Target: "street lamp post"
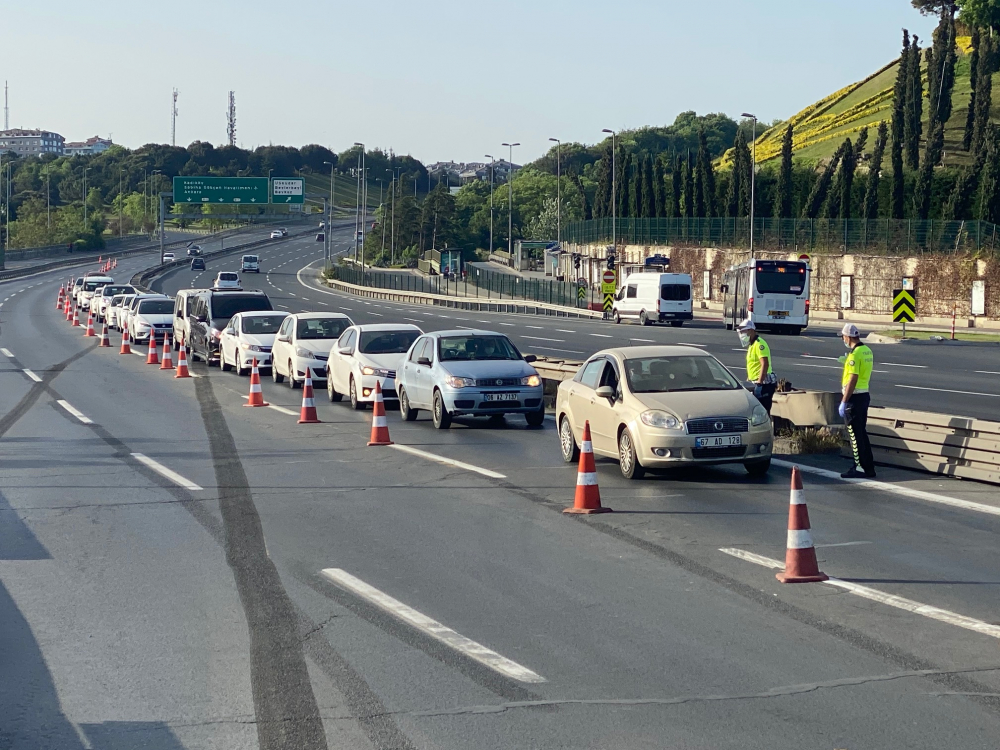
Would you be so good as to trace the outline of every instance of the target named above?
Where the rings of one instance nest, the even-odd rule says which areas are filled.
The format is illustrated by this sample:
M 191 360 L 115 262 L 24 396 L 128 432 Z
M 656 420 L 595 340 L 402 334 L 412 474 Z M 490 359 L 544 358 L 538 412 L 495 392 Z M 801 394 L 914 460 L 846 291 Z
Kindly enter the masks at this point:
M 154 187 L 156 182 L 155 180 L 151 186 L 150 184 L 150 205 L 156 209 L 156 214 L 154 217 L 155 228 L 159 226 L 159 210 L 157 202 L 155 200 L 155 196 Z M 162 170 L 153 170 L 150 174 L 150 180 L 157 175 L 162 173 Z
M 750 225 L 750 259 L 754 260 L 754 228 L 755 206 L 755 188 L 756 166 L 756 136 L 757 116 L 750 113 L 743 113 L 742 117 L 752 118 L 753 122 L 752 139 L 752 158 L 751 181 Z
M 616 222 L 617 204 L 616 200 L 617 196 L 616 183 L 616 132 L 610 129 L 603 129 L 602 132 L 611 134 L 612 138 L 612 193 L 611 197 L 612 211 L 612 246 L 617 250 L 616 233 Z
M 48 165 L 46 168 L 46 181 L 47 203 L 47 211 L 46 215 L 47 221 L 47 229 L 51 228 L 50 219 L 50 170 Z
M 356 201 L 355 244 L 355 262 L 358 262 L 360 238 L 358 228 L 361 215 L 361 183 L 363 174 L 365 150 L 364 144 L 356 141 L 353 145 L 361 147 L 358 157 Z
M 549 138 L 549 141 L 557 143 L 557 159 L 557 243 L 561 250 L 561 140 L 554 138 Z
M 486 157 L 491 159 L 490 168 L 490 232 L 489 249 L 488 253 L 491 254 L 493 250 L 494 226 L 494 188 L 495 160 L 493 156 L 487 154 Z
M 509 151 L 508 170 L 508 199 L 509 203 L 508 231 L 508 253 L 509 257 L 513 258 L 512 233 L 512 213 L 513 209 L 512 198 L 512 184 L 513 172 L 512 151 L 513 147 L 521 145 L 520 143 L 502 143 L 502 146 L 508 147 Z
M 395 226 L 394 219 L 395 197 L 396 193 L 401 192 L 400 173 L 403 167 L 395 167 L 394 172 L 391 200 L 391 223 L 390 234 L 391 256 L 391 265 L 395 265 L 395 255 L 394 251 L 395 245 Z
M 326 264 L 329 268 L 331 261 L 332 239 L 330 235 L 332 228 L 332 220 L 333 216 L 335 191 L 334 175 L 335 163 L 328 161 L 324 161 L 324 165 L 330 165 L 330 197 L 324 234 L 324 249 Z
M 384 178 L 377 178 L 376 180 L 380 186 L 380 201 L 379 210 L 382 211 L 381 222 L 382 226 L 381 247 L 384 253 L 385 228 L 383 204 L 384 204 Z

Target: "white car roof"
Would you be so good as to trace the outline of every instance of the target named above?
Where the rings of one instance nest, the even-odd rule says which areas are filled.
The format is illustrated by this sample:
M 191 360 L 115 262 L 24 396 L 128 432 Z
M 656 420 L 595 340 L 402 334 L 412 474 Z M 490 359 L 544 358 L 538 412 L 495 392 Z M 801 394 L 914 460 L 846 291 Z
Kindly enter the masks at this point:
M 270 317 L 280 315 L 287 317 L 290 313 L 279 310 L 272 310 L 270 311 L 264 310 L 258 311 L 248 311 L 239 313 L 237 314 L 243 317 Z
M 321 312 L 306 312 L 304 313 L 295 313 L 294 316 L 298 319 L 343 319 L 350 320 L 349 316 L 343 313 Z
M 361 332 L 390 331 L 395 331 L 410 330 L 418 332 L 422 332 L 420 328 L 411 324 L 364 324 L 353 326 Z

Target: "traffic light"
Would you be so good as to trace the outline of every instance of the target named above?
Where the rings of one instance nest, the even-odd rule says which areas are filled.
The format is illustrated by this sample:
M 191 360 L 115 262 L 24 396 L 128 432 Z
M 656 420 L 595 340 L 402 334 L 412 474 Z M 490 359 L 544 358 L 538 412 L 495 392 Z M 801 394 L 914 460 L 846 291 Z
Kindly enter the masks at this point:
M 581 255 L 578 253 L 573 253 L 573 261 L 575 269 L 578 270 L 581 268 Z
M 609 254 L 607 257 L 607 270 L 615 270 L 615 263 L 616 259 L 615 254 Z

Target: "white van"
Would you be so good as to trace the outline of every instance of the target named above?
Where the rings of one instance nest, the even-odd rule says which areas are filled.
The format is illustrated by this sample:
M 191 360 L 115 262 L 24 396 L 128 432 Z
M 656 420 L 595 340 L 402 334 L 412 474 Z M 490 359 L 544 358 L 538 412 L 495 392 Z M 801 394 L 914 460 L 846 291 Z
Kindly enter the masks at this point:
M 242 255 L 241 273 L 251 272 L 260 273 L 259 257 L 256 255 Z
M 612 312 L 614 319 L 619 324 L 623 318 L 633 318 L 638 320 L 641 325 L 669 322 L 673 327 L 682 327 L 684 320 L 693 320 L 692 292 L 691 288 L 692 280 L 690 274 L 644 272 L 632 273 L 623 280 L 616 297 Z

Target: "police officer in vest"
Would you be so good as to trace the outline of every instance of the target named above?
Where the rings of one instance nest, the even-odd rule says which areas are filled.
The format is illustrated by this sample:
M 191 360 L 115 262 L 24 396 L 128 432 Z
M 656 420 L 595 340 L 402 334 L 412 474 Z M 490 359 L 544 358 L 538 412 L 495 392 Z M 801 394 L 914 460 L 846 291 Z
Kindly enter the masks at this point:
M 753 394 L 770 415 L 773 398 L 777 385 L 777 378 L 773 372 L 772 361 L 769 347 L 765 340 L 758 335 L 755 324 L 752 319 L 748 318 L 737 327 L 742 347 L 747 349 L 746 359 L 747 379 L 753 386 Z
M 842 330 L 842 339 L 850 353 L 839 358 L 844 367 L 842 378 L 842 400 L 839 407 L 839 414 L 845 421 L 853 452 L 854 465 L 840 476 L 844 478 L 872 478 L 876 476 L 871 446 L 866 430 L 870 402 L 869 385 L 874 363 L 872 350 L 860 342 L 860 332 L 855 324 L 846 324 Z

